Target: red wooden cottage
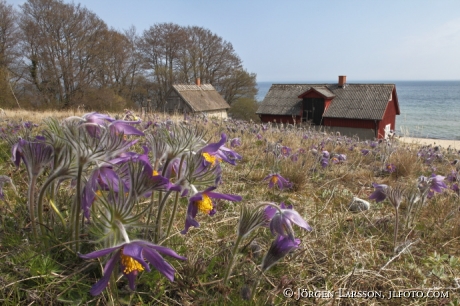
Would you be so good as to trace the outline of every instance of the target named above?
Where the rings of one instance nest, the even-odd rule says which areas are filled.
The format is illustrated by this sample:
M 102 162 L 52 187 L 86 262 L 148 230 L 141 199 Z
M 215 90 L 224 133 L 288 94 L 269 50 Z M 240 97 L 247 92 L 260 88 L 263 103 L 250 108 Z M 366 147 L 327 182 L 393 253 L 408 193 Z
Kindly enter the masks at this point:
M 273 84 L 256 112 L 263 122 L 292 123 L 300 124 L 304 122 L 312 125 L 326 127 L 331 131 L 338 131 L 346 135 L 355 135 L 367 139 L 387 137 L 391 130 L 395 130 L 396 115 L 400 114 L 395 84 L 346 84 L 346 76 L 340 76 L 337 84 Z

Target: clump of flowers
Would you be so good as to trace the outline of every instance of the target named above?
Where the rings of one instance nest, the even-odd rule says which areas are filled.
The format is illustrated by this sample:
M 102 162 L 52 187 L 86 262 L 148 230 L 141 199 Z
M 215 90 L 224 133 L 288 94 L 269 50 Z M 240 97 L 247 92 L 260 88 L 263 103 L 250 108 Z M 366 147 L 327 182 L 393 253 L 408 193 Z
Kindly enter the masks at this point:
M 224 283 L 226 284 L 230 276 L 237 254 L 238 248 L 242 240 L 246 237 L 253 231 L 259 227 L 269 227 L 272 233 L 275 237 L 270 247 L 262 261 L 261 268 L 261 273 L 267 270 L 277 262 L 286 256 L 290 252 L 298 248 L 300 244 L 300 239 L 296 238 L 293 227 L 294 224 L 307 231 L 313 230 L 308 223 L 302 218 L 298 212 L 293 209 L 292 205 L 287 206 L 283 203 L 277 204 L 270 202 L 263 202 L 253 209 L 243 208 L 238 225 L 237 238 L 235 242 L 230 261 L 224 276 Z M 260 275 L 253 284 L 251 300 L 254 298 L 256 290 L 260 280 Z

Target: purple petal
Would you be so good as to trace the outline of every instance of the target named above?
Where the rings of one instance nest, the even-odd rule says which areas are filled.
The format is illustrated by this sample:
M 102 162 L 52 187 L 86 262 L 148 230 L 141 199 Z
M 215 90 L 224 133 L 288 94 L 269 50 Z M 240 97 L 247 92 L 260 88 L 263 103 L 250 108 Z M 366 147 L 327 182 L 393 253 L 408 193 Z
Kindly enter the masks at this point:
M 265 212 L 265 216 L 266 216 L 268 220 L 271 220 L 278 211 L 278 209 L 270 205 L 267 205 L 264 211 Z
M 238 195 L 223 194 L 219 193 L 212 192 L 208 192 L 205 194 L 211 198 L 220 199 L 231 201 L 241 201 L 242 199 L 242 197 Z
M 138 271 L 132 271 L 132 272 L 128 274 L 124 274 L 128 280 L 129 288 L 134 291 L 136 287 L 136 283 L 135 283 L 138 273 Z
M 119 133 L 123 133 L 125 135 L 135 135 L 144 136 L 145 134 L 129 124 L 125 121 L 114 121 L 109 125 L 111 130 L 115 131 Z
M 382 201 L 385 200 L 386 196 L 385 189 L 386 191 L 387 185 L 383 184 L 379 184 L 373 183 L 373 188 L 374 186 L 375 190 L 369 197 L 369 199 L 374 199 L 377 203 Z
M 121 249 L 124 245 L 124 244 L 122 245 L 113 247 L 99 250 L 86 254 L 78 254 L 80 258 L 87 259 L 94 259 L 99 257 L 104 256 L 114 251 L 114 250 Z
M 174 269 L 168 262 L 166 262 L 160 254 L 154 250 L 149 248 L 145 248 L 143 254 L 148 261 L 153 266 L 169 280 L 172 282 L 174 279 L 175 270 Z
M 171 249 L 163 246 L 156 245 L 150 242 L 146 241 L 142 241 L 142 244 L 146 246 L 145 247 L 153 249 L 158 252 L 181 260 L 186 260 L 186 257 L 181 256 Z
M 225 133 L 223 133 L 222 132 L 220 141 L 216 143 L 212 143 L 207 145 L 204 147 L 203 147 L 201 151 L 204 153 L 213 153 L 217 152 L 220 148 L 222 146 L 226 143 L 227 137 Z
M 292 222 L 308 231 L 311 231 L 312 229 L 310 225 L 303 219 L 297 211 L 289 209 L 285 210 L 283 210 L 283 214 Z
M 186 234 L 191 226 L 198 228 L 199 227 L 199 223 L 193 218 L 195 218 L 198 211 L 198 210 L 197 206 L 192 202 L 194 201 L 189 201 L 189 203 L 186 216 L 185 227 L 183 231 L 181 231 L 182 234 Z
M 110 277 L 116 264 L 119 261 L 120 257 L 120 252 L 122 251 L 118 251 L 117 253 L 108 260 L 104 268 L 103 274 L 104 273 L 103 277 L 95 284 L 94 284 L 90 290 L 90 294 L 94 296 L 99 295 L 107 286 L 110 279 Z

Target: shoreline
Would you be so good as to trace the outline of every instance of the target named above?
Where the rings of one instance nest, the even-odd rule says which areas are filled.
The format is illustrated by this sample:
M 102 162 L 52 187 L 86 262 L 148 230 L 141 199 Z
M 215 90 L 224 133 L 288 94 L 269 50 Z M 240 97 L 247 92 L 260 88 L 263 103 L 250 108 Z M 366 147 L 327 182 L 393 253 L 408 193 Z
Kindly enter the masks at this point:
M 402 142 L 410 144 L 421 145 L 434 145 L 432 146 L 438 145 L 446 149 L 450 146 L 450 147 L 455 149 L 460 150 L 460 140 L 450 140 L 442 139 L 424 138 L 420 138 L 410 137 L 400 136 L 398 139 Z

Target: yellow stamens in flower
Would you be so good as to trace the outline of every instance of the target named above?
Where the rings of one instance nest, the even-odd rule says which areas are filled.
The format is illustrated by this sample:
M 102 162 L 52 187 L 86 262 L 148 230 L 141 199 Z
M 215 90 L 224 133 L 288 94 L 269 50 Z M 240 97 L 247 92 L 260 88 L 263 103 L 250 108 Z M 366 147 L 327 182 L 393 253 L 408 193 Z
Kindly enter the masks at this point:
M 211 198 L 205 194 L 202 194 L 202 200 L 198 201 L 195 202 L 195 203 L 200 211 L 207 214 L 213 209 L 213 206 Z
M 98 189 L 95 193 L 96 197 L 101 197 L 102 196 L 102 192 L 99 190 Z
M 218 161 L 220 162 L 221 160 L 222 159 L 218 158 L 215 156 L 208 153 L 202 153 L 202 155 L 206 161 L 210 163 L 212 167 L 213 166 L 214 166 L 217 160 Z
M 270 183 L 276 184 L 277 183 L 279 179 L 278 176 L 274 175 L 275 176 L 272 176 L 270 180 L 272 182 Z
M 126 274 L 128 274 L 134 271 L 140 272 L 144 270 L 144 268 L 138 261 L 131 257 L 127 255 L 124 255 L 122 251 L 121 254 L 121 262 L 124 267 L 123 273 Z
M 152 176 L 158 176 L 159 175 L 158 171 L 154 170 L 153 169 Z

